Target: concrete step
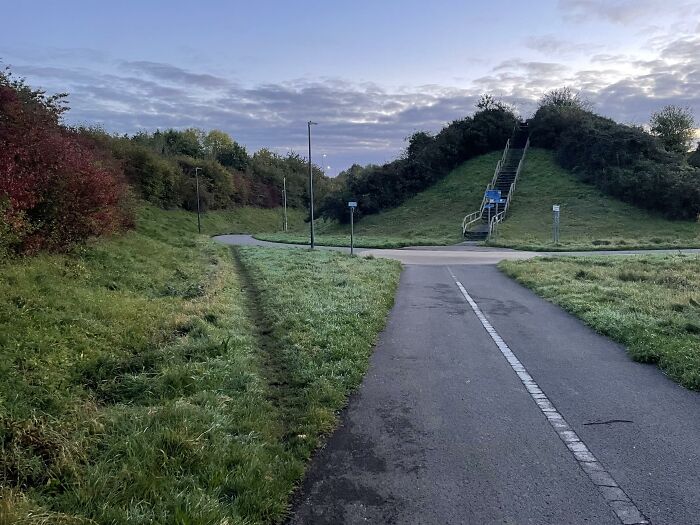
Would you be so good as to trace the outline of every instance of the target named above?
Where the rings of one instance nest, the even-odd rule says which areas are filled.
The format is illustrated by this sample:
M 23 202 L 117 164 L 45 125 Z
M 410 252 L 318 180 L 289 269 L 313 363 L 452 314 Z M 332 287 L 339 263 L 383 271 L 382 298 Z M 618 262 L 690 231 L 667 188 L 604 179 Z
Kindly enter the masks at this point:
M 481 232 L 467 231 L 464 236 L 465 240 L 476 241 L 481 241 L 486 240 L 487 236 L 488 236 L 488 232 Z

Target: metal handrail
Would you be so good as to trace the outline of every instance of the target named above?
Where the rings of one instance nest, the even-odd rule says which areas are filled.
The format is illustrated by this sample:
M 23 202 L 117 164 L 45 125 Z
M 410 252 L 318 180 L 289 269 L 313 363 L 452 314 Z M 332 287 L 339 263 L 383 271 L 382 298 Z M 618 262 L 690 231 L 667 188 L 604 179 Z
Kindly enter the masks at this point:
M 463 219 L 462 228 L 462 232 L 463 236 L 472 224 L 481 220 L 481 211 L 477 211 L 469 214 Z
M 508 138 L 501 158 L 501 163 L 502 165 L 505 161 L 505 159 L 510 148 L 510 138 Z
M 501 158 L 497 163 L 491 182 L 487 186 L 478 211 L 472 212 L 464 217 L 462 225 L 462 231 L 463 237 L 470 225 L 480 220 L 483 213 L 484 207 L 486 204 L 486 191 L 494 188 L 501 168 L 505 162 L 506 157 L 510 148 L 510 137 L 506 143 Z
M 486 240 L 487 241 L 491 240 L 492 236 L 497 235 L 498 225 L 505 220 L 506 214 L 509 208 L 512 196 L 515 192 L 516 186 L 530 142 L 528 138 L 524 147 L 522 156 L 519 162 L 514 179 L 509 188 L 508 197 L 507 197 L 505 206 L 503 210 L 492 217 L 489 223 L 489 228 Z

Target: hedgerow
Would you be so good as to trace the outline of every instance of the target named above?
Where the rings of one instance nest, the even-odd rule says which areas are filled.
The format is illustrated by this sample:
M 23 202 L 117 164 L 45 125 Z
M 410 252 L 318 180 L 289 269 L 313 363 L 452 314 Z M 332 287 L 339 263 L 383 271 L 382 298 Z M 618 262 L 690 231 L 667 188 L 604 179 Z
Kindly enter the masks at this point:
M 111 155 L 90 139 L 62 126 L 60 120 L 62 113 L 66 110 L 62 95 L 47 96 L 43 91 L 30 89 L 22 79 L 16 79 L 8 72 L 0 72 L 0 203 L 0 211 L 2 223 L 0 245 L 4 251 L 32 253 L 41 249 L 62 250 L 90 236 L 111 233 L 129 224 L 130 218 L 123 204 L 126 190 L 122 171 Z

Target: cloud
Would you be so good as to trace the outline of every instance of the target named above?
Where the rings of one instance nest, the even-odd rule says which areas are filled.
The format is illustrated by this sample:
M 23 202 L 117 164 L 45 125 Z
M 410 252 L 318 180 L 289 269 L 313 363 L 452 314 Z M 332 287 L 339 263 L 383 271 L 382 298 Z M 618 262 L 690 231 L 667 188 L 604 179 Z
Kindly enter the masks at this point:
M 679 34 L 676 38 L 656 42 L 654 55 L 641 58 L 626 54 L 600 53 L 592 56 L 586 67 L 576 68 L 566 61 L 536 61 L 515 57 L 494 65 L 488 73 L 459 88 L 436 85 L 397 89 L 388 89 L 373 83 L 359 83 L 337 78 L 304 79 L 244 86 L 236 79 L 157 62 L 106 60 L 101 56 L 92 61 L 83 59 L 94 55 L 87 50 L 79 50 L 82 61 L 64 59 L 71 54 L 56 52 L 50 60 L 27 59 L 11 64 L 15 73 L 26 76 L 30 84 L 55 92 L 69 92 L 71 109 L 67 117 L 69 123 L 100 123 L 109 131 L 125 133 L 171 127 L 195 127 L 225 130 L 251 150 L 268 147 L 281 153 L 292 149 L 304 153 L 306 146 L 306 120 L 313 119 L 321 124 L 313 130 L 317 154 L 326 153 L 335 173 L 355 162 L 380 162 L 397 157 L 405 143 L 403 139 L 418 130 L 436 131 L 449 122 L 472 113 L 480 92 L 490 92 L 517 106 L 523 115 L 530 115 L 544 91 L 565 85 L 581 90 L 598 112 L 624 122 L 645 123 L 651 112 L 668 103 L 690 106 L 700 119 L 700 36 Z M 532 37 L 543 48 L 571 49 L 568 43 L 546 37 Z
M 619 24 L 629 24 L 647 18 L 656 13 L 671 12 L 671 10 L 683 10 L 693 5 L 686 1 L 662 0 L 559 0 L 558 6 L 565 18 L 579 22 L 594 19 L 600 19 Z
M 567 55 L 584 52 L 590 53 L 592 51 L 597 50 L 602 48 L 602 46 L 589 43 L 578 43 L 562 39 L 552 34 L 536 36 L 530 36 L 524 39 L 524 43 L 525 47 L 549 56 L 554 55 Z
M 97 68 L 64 68 L 52 66 L 13 65 L 13 72 L 27 77 L 31 84 L 54 91 L 68 91 L 71 108 L 65 120 L 71 124 L 99 124 L 109 131 L 121 133 L 172 127 L 179 128 L 192 127 L 224 129 L 252 150 L 267 147 L 280 152 L 305 150 L 307 119 L 313 119 L 321 124 L 314 131 L 316 148 L 321 153 L 326 153 L 336 172 L 355 162 L 382 162 L 396 157 L 404 145 L 404 138 L 419 129 L 438 130 L 448 122 L 473 112 L 477 93 L 438 86 L 423 86 L 416 90 L 387 90 L 371 83 L 358 84 L 341 79 L 305 80 L 245 86 L 221 77 L 191 72 L 166 64 L 146 62 L 119 62 L 114 70 L 102 71 Z
M 197 74 L 169 64 L 156 62 L 144 61 L 125 61 L 121 63 L 121 68 L 127 71 L 144 74 L 152 78 L 162 81 L 178 84 L 186 84 L 190 86 L 195 86 L 203 88 L 224 88 L 231 85 L 231 81 L 224 78 L 206 74 Z

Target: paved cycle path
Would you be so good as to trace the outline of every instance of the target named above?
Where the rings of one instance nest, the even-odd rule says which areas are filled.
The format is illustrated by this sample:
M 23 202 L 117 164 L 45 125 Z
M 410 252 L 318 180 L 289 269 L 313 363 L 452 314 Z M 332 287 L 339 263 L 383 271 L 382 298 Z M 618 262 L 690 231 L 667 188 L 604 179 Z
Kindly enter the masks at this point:
M 622 347 L 599 335 L 568 314 L 503 275 L 492 263 L 501 258 L 520 258 L 523 253 L 504 250 L 439 250 L 432 251 L 464 253 L 458 260 L 437 252 L 405 267 L 392 312 L 371 359 L 370 368 L 359 390 L 352 396 L 338 428 L 312 462 L 290 522 L 296 524 L 380 523 L 413 524 L 614 524 L 619 523 L 700 524 L 700 396 L 671 382 L 654 366 L 632 362 Z M 432 252 L 425 249 L 398 252 Z

